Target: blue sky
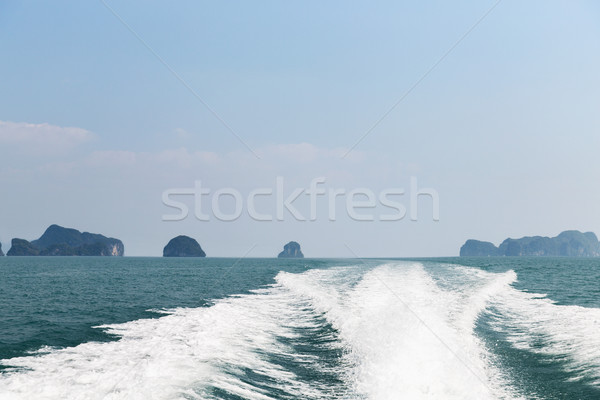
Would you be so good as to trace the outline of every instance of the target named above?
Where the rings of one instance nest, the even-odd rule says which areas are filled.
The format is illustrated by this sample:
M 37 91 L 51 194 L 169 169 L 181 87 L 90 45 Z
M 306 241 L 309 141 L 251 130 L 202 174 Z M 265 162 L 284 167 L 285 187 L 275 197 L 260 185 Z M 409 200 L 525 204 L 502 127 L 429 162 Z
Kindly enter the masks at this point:
M 600 190 L 598 186 L 600 129 L 600 6 L 594 2 L 526 1 L 501 1 L 344 160 L 340 157 L 496 3 L 492 2 L 376 2 L 198 2 L 106 2 L 258 155 L 254 156 L 101 2 L 0 2 L 0 76 L 0 182 L 4 190 L 0 203 L 0 239 L 6 252 L 12 237 L 37 238 L 51 222 L 122 238 L 128 255 L 158 255 L 170 237 L 181 233 L 196 237 L 211 256 L 269 255 L 274 255 L 287 240 L 298 240 L 308 256 L 352 256 L 348 247 L 361 256 L 454 256 L 465 239 L 473 237 L 498 242 L 507 236 L 554 235 L 567 228 L 600 232 Z M 383 189 L 408 186 L 411 175 L 440 194 L 440 222 L 425 213 L 418 221 L 403 220 L 391 223 L 341 220 L 258 222 L 245 218 L 232 222 L 186 220 L 172 224 L 160 220 L 169 211 L 161 202 L 162 191 L 174 187 L 190 187 L 199 179 L 213 189 L 232 186 L 244 194 L 256 187 L 274 187 L 276 176 L 283 176 L 290 187 L 307 187 L 311 179 L 324 175 L 328 187 Z

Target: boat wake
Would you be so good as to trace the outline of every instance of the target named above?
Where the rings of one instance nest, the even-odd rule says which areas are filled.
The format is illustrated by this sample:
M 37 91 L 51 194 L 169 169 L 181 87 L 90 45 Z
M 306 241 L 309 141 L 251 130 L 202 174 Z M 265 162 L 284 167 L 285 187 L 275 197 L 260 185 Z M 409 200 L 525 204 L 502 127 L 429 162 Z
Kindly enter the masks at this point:
M 64 349 L 43 348 L 31 355 L 2 361 L 8 367 L 0 376 L 0 399 L 396 399 L 504 399 L 521 397 L 490 348 L 477 334 L 477 320 L 485 313 L 493 322 L 493 328 L 506 334 L 513 346 L 569 359 L 568 367 L 577 373 L 600 376 L 600 339 L 594 336 L 600 320 L 599 310 L 554 305 L 547 299 L 514 289 L 511 285 L 518 278 L 514 272 L 492 273 L 473 268 L 445 265 L 427 268 L 420 263 L 396 262 L 371 267 L 353 266 L 311 270 L 298 274 L 279 272 L 272 286 L 217 301 L 210 307 L 163 310 L 164 317 L 99 327 L 121 338 L 112 342 L 91 342 Z

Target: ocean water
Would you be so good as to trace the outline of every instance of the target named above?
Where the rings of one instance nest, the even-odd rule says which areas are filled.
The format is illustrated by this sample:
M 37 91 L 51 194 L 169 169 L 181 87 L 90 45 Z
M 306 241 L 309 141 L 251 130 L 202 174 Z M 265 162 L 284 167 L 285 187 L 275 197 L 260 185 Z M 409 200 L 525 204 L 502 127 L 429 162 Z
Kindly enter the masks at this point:
M 0 258 L 0 399 L 600 399 L 600 260 L 565 258 L 471 258 L 380 260 L 336 260 L 101 258 L 4 258 Z

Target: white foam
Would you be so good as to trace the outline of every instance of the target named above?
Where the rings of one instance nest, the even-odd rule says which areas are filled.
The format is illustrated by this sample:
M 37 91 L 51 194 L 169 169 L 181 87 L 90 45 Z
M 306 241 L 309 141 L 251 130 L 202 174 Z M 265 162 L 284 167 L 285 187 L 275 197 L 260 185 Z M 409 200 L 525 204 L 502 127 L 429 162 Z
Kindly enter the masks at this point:
M 478 316 L 490 302 L 512 291 L 510 284 L 516 277 L 514 273 L 494 274 L 470 268 L 446 267 L 432 275 L 419 263 L 398 263 L 371 268 L 357 266 L 308 271 L 301 274 L 279 273 L 276 284 L 247 295 L 232 296 L 206 308 L 168 310 L 164 317 L 104 326 L 107 331 L 121 337 L 118 341 L 103 343 L 92 342 L 65 349 L 46 349 L 35 355 L 5 360 L 4 364 L 18 367 L 16 371 L 0 374 L 0 399 L 216 399 L 215 389 L 247 399 L 272 399 L 279 390 L 293 398 L 316 399 L 478 399 L 510 398 L 512 393 L 502 388 L 508 384 L 473 331 Z M 335 367 L 321 363 L 318 354 L 299 354 L 288 342 L 311 339 L 303 336 L 312 329 L 324 328 L 323 318 L 337 330 L 336 340 L 328 346 L 345 349 L 345 356 Z M 273 355 L 289 359 L 318 373 L 336 373 L 345 382 L 346 392 L 321 383 L 299 379 L 294 370 L 274 361 Z M 246 370 L 270 378 L 259 384 L 243 377 Z
M 266 390 L 241 380 L 239 372 L 245 369 L 273 378 L 272 388 L 300 397 L 302 393 L 308 393 L 313 398 L 321 398 L 319 390 L 295 379 L 294 373 L 266 360 L 265 354 L 283 354 L 292 352 L 277 339 L 281 337 L 295 337 L 294 327 L 314 325 L 315 315 L 289 296 L 275 289 L 220 301 L 210 308 L 176 309 L 169 315 L 156 319 L 146 319 L 102 327 L 109 332 L 121 336 L 119 341 L 103 343 L 92 342 L 69 348 L 44 352 L 37 355 L 5 360 L 3 364 L 18 367 L 18 371 L 0 375 L 0 399 L 139 399 L 212 398 L 207 388 L 216 388 L 247 399 L 271 399 Z M 312 361 L 305 357 L 301 361 L 308 364 Z
M 473 332 L 476 317 L 481 312 L 490 296 L 506 288 L 515 278 L 514 272 L 503 274 L 487 274 L 486 279 L 477 279 L 478 284 L 449 290 L 442 290 L 420 264 L 382 265 L 368 272 L 354 285 L 342 282 L 347 279 L 347 271 L 340 271 L 337 276 L 340 282 L 331 285 L 332 270 L 313 270 L 301 275 L 281 273 L 278 277 L 278 282 L 293 291 L 310 299 L 315 309 L 322 311 L 335 328 L 339 330 L 341 339 L 348 346 L 349 356 L 357 367 L 347 378 L 352 381 L 356 393 L 368 399 L 408 398 L 413 399 L 481 399 L 510 397 L 502 388 L 505 384 L 500 373 L 491 363 L 485 350 Z
M 553 359 L 565 362 L 565 369 L 573 374 L 575 380 L 586 378 L 590 379 L 589 383 L 600 387 L 600 309 L 575 306 L 558 305 L 541 294 L 529 293 L 511 288 L 497 296 L 492 303 L 495 310 L 492 325 L 494 329 L 506 333 L 509 341 L 517 348 L 548 356 Z

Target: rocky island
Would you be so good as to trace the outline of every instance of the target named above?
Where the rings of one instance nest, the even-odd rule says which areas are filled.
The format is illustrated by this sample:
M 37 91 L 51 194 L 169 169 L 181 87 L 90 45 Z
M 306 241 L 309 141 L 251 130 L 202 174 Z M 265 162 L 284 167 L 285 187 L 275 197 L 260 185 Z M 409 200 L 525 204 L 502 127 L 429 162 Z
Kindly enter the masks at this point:
M 283 251 L 278 254 L 278 258 L 304 258 L 304 256 L 301 250 L 299 243 L 295 242 L 296 241 L 291 241 L 285 245 Z
M 163 257 L 205 257 L 206 253 L 202 249 L 200 245 L 196 240 L 192 238 L 187 236 L 182 235 L 174 238 L 170 240 L 168 244 L 164 247 L 163 252 Z
M 595 234 L 591 232 L 584 233 L 574 230 L 561 232 L 558 236 L 552 238 L 539 236 L 527 237 L 516 239 L 509 238 L 505 240 L 497 247 L 492 243 L 470 239 L 460 248 L 460 256 L 481 256 L 485 257 L 492 256 L 559 256 L 582 257 L 596 257 L 600 256 L 600 244 Z
M 23 239 L 13 238 L 11 243 L 11 247 L 7 253 L 7 256 L 36 256 L 40 255 L 40 250 L 36 248 L 28 241 Z
M 16 238 L 12 239 L 12 245 L 10 249 L 7 253 L 7 256 L 123 256 L 124 252 L 124 245 L 120 240 L 103 236 L 103 235 L 86 232 L 81 232 L 75 229 L 67 228 L 56 225 L 51 225 L 39 239 L 30 242 L 26 240 Z
M 4 253 L 2 251 L 2 245 L 0 242 L 0 256 L 4 256 Z

